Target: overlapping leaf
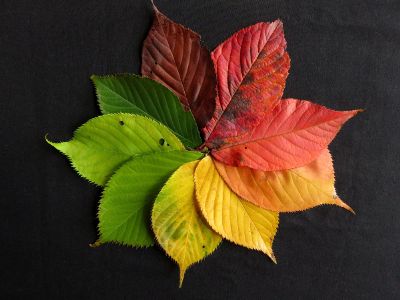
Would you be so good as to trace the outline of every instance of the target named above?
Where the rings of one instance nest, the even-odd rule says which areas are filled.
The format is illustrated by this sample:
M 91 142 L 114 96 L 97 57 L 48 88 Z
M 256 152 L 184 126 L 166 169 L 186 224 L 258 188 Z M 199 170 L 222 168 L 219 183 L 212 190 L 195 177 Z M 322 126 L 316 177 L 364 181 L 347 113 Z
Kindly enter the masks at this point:
M 153 238 L 150 225 L 151 208 L 158 193 L 171 174 L 182 164 L 199 159 L 203 155 L 199 152 L 189 151 L 170 151 L 168 152 L 154 152 L 143 156 L 139 156 L 125 164 L 113 175 L 107 184 L 100 202 L 98 215 L 99 219 L 100 242 L 115 242 L 131 246 L 149 246 L 153 245 Z
M 187 268 L 212 253 L 221 241 L 221 236 L 239 245 L 265 253 L 275 262 L 272 245 L 279 221 L 279 212 L 293 212 L 324 204 L 335 204 L 351 211 L 350 207 L 337 197 L 334 186 L 334 173 L 332 159 L 327 147 L 344 123 L 359 111 L 334 111 L 307 101 L 293 99 L 281 100 L 290 63 L 281 22 L 259 23 L 240 30 L 216 48 L 211 55 L 201 44 L 199 35 L 167 18 L 154 7 L 154 22 L 143 45 L 142 73 L 146 78 L 128 74 L 113 76 L 93 76 L 101 110 L 106 115 L 90 120 L 76 131 L 72 140 L 60 143 L 48 142 L 70 158 L 73 166 L 80 175 L 99 185 L 106 184 L 99 206 L 99 239 L 95 246 L 109 241 L 140 248 L 154 244 L 152 229 L 161 247 L 180 265 L 180 285 Z M 209 155 L 194 151 L 186 151 L 184 147 L 200 149 Z M 203 142 L 196 124 L 202 129 Z
M 194 148 L 198 146 L 202 143 L 200 135 L 195 121 L 190 111 L 184 111 L 177 97 L 172 92 L 162 85 L 150 79 L 130 74 L 124 74 L 120 75 L 100 76 L 93 75 L 91 78 L 95 85 L 101 110 L 103 114 L 123 112 L 146 116 L 162 123 L 168 127 L 187 147 Z
M 53 146 L 64 154 L 70 159 L 73 166 L 79 174 L 90 181 L 99 185 L 104 185 L 112 174 L 124 163 L 128 161 L 134 156 L 159 151 L 164 152 L 174 150 L 184 150 L 184 147 L 177 137 L 172 134 L 168 128 L 154 121 L 142 116 L 121 113 L 119 114 L 110 114 L 94 118 L 90 120 L 75 131 L 73 139 L 67 142 L 62 142 L 58 143 L 47 141 Z
M 245 167 L 234 167 L 215 161 L 215 165 L 219 173 L 230 188 L 241 197 L 260 207 L 274 211 L 283 212 L 290 212 L 304 210 L 322 204 L 335 204 L 348 210 L 353 211 L 350 207 L 337 197 L 334 185 L 335 179 L 332 158 L 328 150 L 326 148 L 316 160 L 305 166 L 293 169 L 280 171 L 264 171 L 256 170 Z
M 200 36 L 196 33 L 185 27 L 170 20 L 154 6 L 154 19 L 153 24 L 143 45 L 142 60 L 142 66 L 141 70 L 142 74 L 160 82 L 169 88 L 178 96 L 185 108 L 191 110 L 200 128 L 204 127 L 207 122 L 212 116 L 215 106 L 215 75 L 214 71 L 208 50 L 200 44 Z
M 335 136 L 345 122 L 355 115 L 360 110 L 344 111 L 335 111 L 322 106 L 304 100 L 289 99 L 280 101 L 271 113 L 267 114 L 263 121 L 256 127 L 247 136 L 239 138 L 232 138 L 226 139 L 227 143 L 220 148 L 212 151 L 212 155 L 218 160 L 226 164 L 236 166 L 243 166 L 266 171 L 282 170 L 294 168 L 304 165 L 316 159 L 321 152 L 325 149 Z
M 158 242 L 163 247 L 167 254 L 175 260 L 179 264 L 180 270 L 180 286 L 182 283 L 186 269 L 191 265 L 199 261 L 214 251 L 221 241 L 221 237 L 217 234 L 205 223 L 199 214 L 195 205 L 194 172 L 198 162 L 194 161 L 182 165 L 169 179 L 157 197 L 152 212 L 152 227 Z
M 273 108 L 281 98 L 290 64 L 289 57 L 285 51 L 286 47 L 282 24 L 279 20 L 271 23 L 259 23 L 241 30 L 221 44 L 211 53 L 217 77 L 217 88 L 216 109 L 212 118 L 203 130 L 207 147 L 212 148 L 221 146 L 227 137 L 241 136 L 253 128 L 263 119 L 265 114 Z
M 208 223 L 214 230 L 225 238 L 239 245 L 252 249 L 261 251 L 269 256 L 275 262 L 275 258 L 272 249 L 273 239 L 276 233 L 278 225 L 278 213 L 262 209 L 242 199 L 230 190 L 217 171 L 211 157 L 207 156 L 199 162 L 195 172 L 196 197 L 202 213 Z

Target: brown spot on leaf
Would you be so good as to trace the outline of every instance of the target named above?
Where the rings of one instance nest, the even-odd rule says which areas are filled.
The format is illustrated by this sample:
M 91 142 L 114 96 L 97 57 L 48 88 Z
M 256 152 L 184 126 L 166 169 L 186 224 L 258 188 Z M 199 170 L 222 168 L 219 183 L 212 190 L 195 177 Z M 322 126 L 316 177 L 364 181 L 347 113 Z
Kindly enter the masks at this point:
M 250 106 L 250 101 L 246 100 L 248 99 L 243 98 L 240 92 L 237 92 L 227 109 L 226 109 L 224 113 L 224 117 L 228 120 L 233 120 L 244 114 L 245 112 L 249 110 Z
M 222 138 L 216 137 L 216 138 L 212 140 L 212 142 L 209 147 L 209 148 L 213 149 L 217 149 L 218 148 L 222 145 L 224 144 L 224 140 Z
M 241 164 L 243 161 L 244 160 L 242 154 L 240 152 L 236 151 L 234 152 L 232 152 L 232 158 L 233 164 L 237 166 Z
M 247 73 L 245 77 L 243 79 L 242 84 L 247 85 L 252 84 L 254 81 L 254 75 L 250 72 L 248 73 Z

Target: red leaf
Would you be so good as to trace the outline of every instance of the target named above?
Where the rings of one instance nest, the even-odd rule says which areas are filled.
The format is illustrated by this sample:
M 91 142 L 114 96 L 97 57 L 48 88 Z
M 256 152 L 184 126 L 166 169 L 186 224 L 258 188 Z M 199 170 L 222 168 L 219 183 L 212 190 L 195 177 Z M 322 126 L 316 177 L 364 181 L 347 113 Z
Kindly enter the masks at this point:
M 214 148 L 223 144 L 226 137 L 240 136 L 252 128 L 263 119 L 265 113 L 271 110 L 281 99 L 290 64 L 289 55 L 285 52 L 286 46 L 282 24 L 279 20 L 272 23 L 259 23 L 241 30 L 217 47 L 211 54 L 217 77 L 217 89 L 216 108 L 213 117 L 203 130 L 207 147 Z
M 200 128 L 204 127 L 211 117 L 214 111 L 215 105 L 215 75 L 209 52 L 206 48 L 202 47 L 200 41 L 200 36 L 196 33 L 185 27 L 172 21 L 164 15 L 154 6 L 154 21 L 143 46 L 141 70 L 142 74 L 165 85 L 170 89 L 179 97 L 181 102 L 187 110 L 191 110 Z
M 255 169 L 270 171 L 289 169 L 302 166 L 314 160 L 327 146 L 332 140 L 345 122 L 359 112 L 359 110 L 345 111 L 335 111 L 322 106 L 304 100 L 288 99 L 280 102 L 265 118 L 258 126 L 245 137 L 236 137 L 226 139 L 226 144 L 219 149 L 212 150 L 212 154 L 216 159 L 229 165 L 240 166 L 246 166 Z

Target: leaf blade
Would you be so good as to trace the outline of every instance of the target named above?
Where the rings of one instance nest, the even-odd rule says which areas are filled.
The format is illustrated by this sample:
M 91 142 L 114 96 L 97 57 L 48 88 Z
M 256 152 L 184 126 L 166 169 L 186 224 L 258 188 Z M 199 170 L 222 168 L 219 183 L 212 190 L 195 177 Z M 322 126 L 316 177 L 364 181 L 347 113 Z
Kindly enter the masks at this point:
M 180 268 L 180 287 L 182 284 L 186 269 L 191 265 L 201 260 L 214 251 L 221 242 L 221 237 L 212 230 L 202 219 L 195 206 L 194 175 L 194 171 L 197 165 L 198 161 L 183 164 L 168 180 L 160 192 L 155 201 L 152 212 L 152 227 L 158 242 L 170 257 L 177 262 Z
M 199 159 L 203 155 L 199 152 L 191 151 L 172 151 L 168 152 L 164 152 L 153 153 L 141 156 L 126 163 L 113 175 L 107 184 L 101 199 L 98 212 L 99 224 L 100 242 L 115 242 L 130 246 L 145 247 L 153 245 L 153 236 L 150 229 L 150 223 L 151 209 L 152 205 L 164 183 L 175 170 L 181 165 L 187 162 Z
M 305 210 L 319 205 L 328 204 L 334 204 L 355 213 L 350 207 L 337 197 L 334 185 L 335 179 L 332 158 L 329 150 L 325 149 L 316 160 L 303 167 L 288 170 L 267 172 L 243 167 L 234 167 L 215 161 L 215 165 L 219 173 L 229 187 L 237 194 L 244 199 L 262 208 L 279 212 L 293 212 Z
M 225 145 L 218 149 L 212 150 L 212 156 L 216 159 L 228 165 L 248 167 L 265 171 L 276 171 L 300 167 L 316 159 L 321 152 L 326 148 L 336 135 L 344 123 L 358 113 L 361 110 L 343 111 L 335 111 L 309 101 L 293 99 L 287 99 L 281 101 L 270 114 L 266 115 L 263 121 L 251 132 L 247 136 L 238 138 L 228 138 Z
M 195 148 L 202 143 L 199 131 L 193 116 L 190 111 L 184 111 L 177 97 L 168 89 L 159 83 L 150 79 L 131 74 L 119 74 L 121 75 L 98 76 L 92 74 L 91 78 L 95 86 L 100 108 L 103 114 L 124 112 L 122 113 L 131 113 L 146 116 L 162 123 L 172 130 L 176 136 L 178 136 L 185 145 L 191 148 Z
M 208 148 L 215 148 L 220 146 L 224 141 L 226 137 L 241 136 L 260 122 L 266 113 L 270 111 L 281 99 L 290 65 L 290 59 L 286 51 L 286 41 L 284 37 L 282 22 L 278 21 L 270 23 L 258 23 L 238 31 L 214 50 L 211 54 L 217 77 L 217 89 L 216 108 L 212 118 L 203 130 Z
M 67 156 L 75 169 L 79 175 L 98 185 L 104 185 L 112 174 L 124 163 L 128 161 L 134 156 L 151 152 L 159 151 L 184 150 L 183 144 L 171 133 L 167 127 L 145 117 L 141 116 L 119 113 L 121 114 L 109 114 L 91 119 L 76 130 L 73 137 L 70 141 L 57 143 L 46 139 L 48 143 Z M 161 140 L 165 141 L 161 146 L 160 142 Z
M 278 213 L 262 209 L 240 198 L 234 193 L 228 187 L 220 176 L 216 169 L 213 161 L 210 156 L 206 156 L 199 163 L 195 171 L 196 197 L 201 211 L 210 226 L 218 233 L 225 238 L 239 245 L 252 249 L 258 250 L 266 254 L 275 262 L 275 259 L 272 248 L 273 239 L 277 230 L 279 219 Z
M 213 113 L 215 106 L 214 100 L 215 96 L 215 75 L 209 52 L 206 48 L 201 45 L 200 38 L 198 34 L 183 26 L 174 22 L 161 13 L 154 5 L 154 20 L 151 28 L 143 44 L 141 74 L 162 83 L 177 95 L 184 106 L 187 110 L 191 110 L 200 128 L 202 128 L 211 117 Z

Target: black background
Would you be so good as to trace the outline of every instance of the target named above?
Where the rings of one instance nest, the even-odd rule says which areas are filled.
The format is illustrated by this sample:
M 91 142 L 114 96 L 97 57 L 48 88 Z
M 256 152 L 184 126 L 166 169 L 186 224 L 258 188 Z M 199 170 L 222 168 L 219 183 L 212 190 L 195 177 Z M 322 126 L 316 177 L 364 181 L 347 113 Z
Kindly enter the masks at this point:
M 2 1 L 0 3 L 0 51 L 1 175 L 0 283 L 1 293 L 8 298 L 41 297 L 47 299 L 121 299 L 166 298 L 213 299 L 219 298 L 242 299 L 262 298 L 269 299 L 317 298 L 336 299 L 392 299 L 400 297 L 400 190 L 398 184 L 400 141 L 400 1 L 345 1 L 251 0 L 221 1 L 203 0 L 157 1 L 159 8 L 171 18 L 200 33 L 210 50 L 240 28 L 261 21 L 283 19 L 292 64 L 285 95 L 313 101 L 337 109 L 366 108 L 364 112 L 346 125 L 330 147 L 335 159 L 338 194 L 357 211 L 356 217 L 334 206 L 320 207 L 301 213 L 283 215 L 274 246 L 279 265 L 274 265 L 266 256 L 226 242 L 210 257 L 189 269 L 182 289 L 178 289 L 178 269 L 159 247 L 138 250 L 119 246 L 105 246 L 92 250 L 87 244 L 96 240 L 96 207 L 101 191 L 76 175 L 66 159 L 44 142 L 46 132 L 55 140 L 67 140 L 80 124 L 100 113 L 95 100 L 94 90 L 89 80 L 89 75 L 139 71 L 141 46 L 152 20 L 150 0 Z

